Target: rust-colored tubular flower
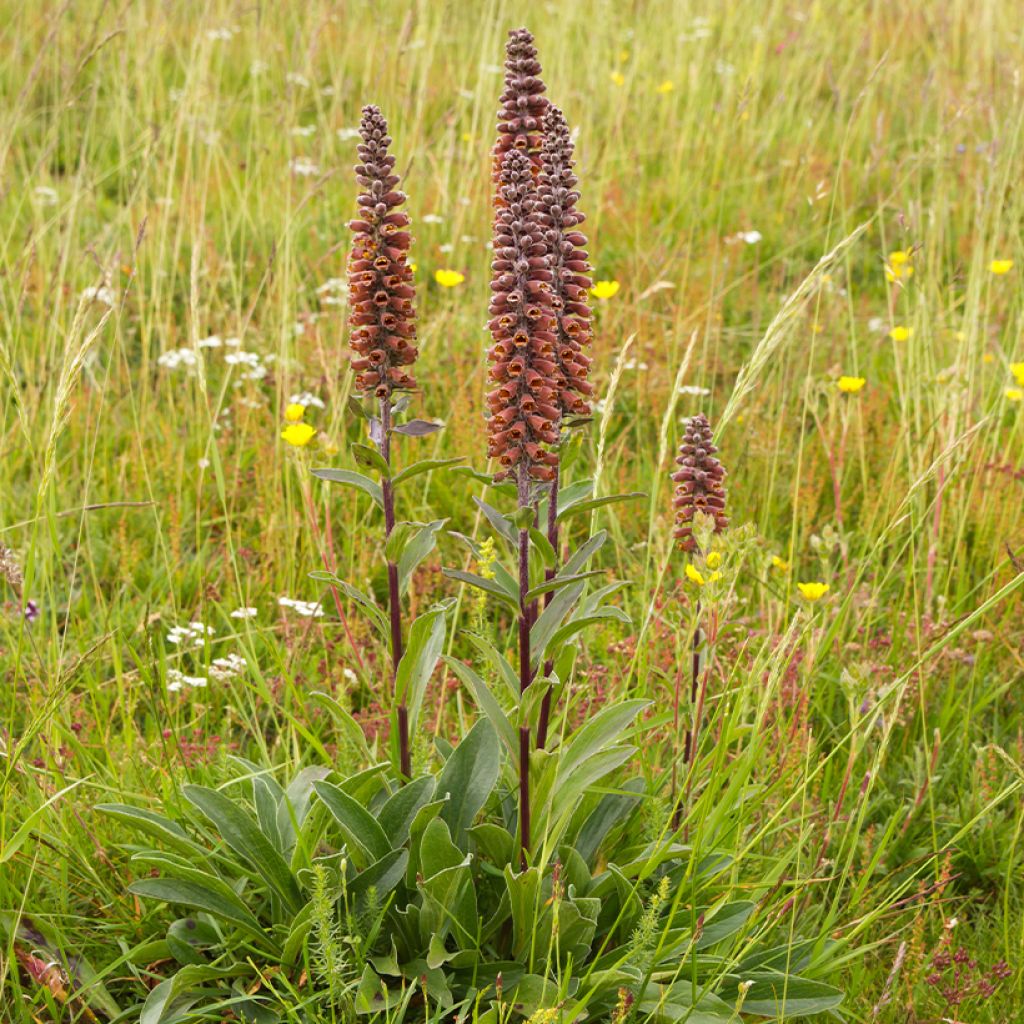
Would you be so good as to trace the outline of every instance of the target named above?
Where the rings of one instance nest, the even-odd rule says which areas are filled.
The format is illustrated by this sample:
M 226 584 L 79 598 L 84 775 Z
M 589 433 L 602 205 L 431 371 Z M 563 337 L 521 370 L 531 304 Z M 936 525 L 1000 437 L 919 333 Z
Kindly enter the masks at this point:
M 498 187 L 495 197 L 495 204 L 501 206 L 501 177 L 504 158 L 508 151 L 515 149 L 527 154 L 535 171 L 539 171 L 541 161 L 542 121 L 549 102 L 544 95 L 546 87 L 540 77 L 541 69 L 533 36 L 526 28 L 510 30 L 506 48 L 505 73 L 505 86 L 500 98 L 497 129 L 498 134 L 493 153 L 493 180 Z
M 696 550 L 697 545 L 691 528 L 696 513 L 701 512 L 713 518 L 715 532 L 720 532 L 728 526 L 728 519 L 725 513 L 726 493 L 723 482 L 727 472 L 714 454 L 719 450 L 713 443 L 710 423 L 704 414 L 698 414 L 688 421 L 676 462 L 680 469 L 671 477 L 677 484 L 674 501 L 676 524 L 674 534 L 683 549 L 689 552 Z
M 556 328 L 555 352 L 558 369 L 558 406 L 562 416 L 587 416 L 590 412 L 588 397 L 594 390 L 588 378 L 591 359 L 583 349 L 592 342 L 591 311 L 588 300 L 588 289 L 592 287 L 586 237 L 576 229 L 586 219 L 577 207 L 579 196 L 573 161 L 573 146 L 568 125 L 561 110 L 552 104 L 543 118 L 544 135 L 541 170 L 538 182 L 540 209 L 551 266 L 553 310 Z
M 489 327 L 494 342 L 489 351 L 490 378 L 497 386 L 487 395 L 489 440 L 488 455 L 501 463 L 495 481 L 516 475 L 523 490 L 529 479 L 551 481 L 558 463 L 557 455 L 545 446 L 557 444 L 559 414 L 556 389 L 551 382 L 557 371 L 552 303 L 552 278 L 539 211 L 537 192 L 529 157 L 518 148 L 505 151 L 499 188 L 503 205 L 496 211 Z
M 415 389 L 415 378 L 405 369 L 416 360 L 413 273 L 406 260 L 411 243 L 409 214 L 398 209 L 407 198 L 398 188 L 401 179 L 394 173 L 395 157 L 387 151 L 391 143 L 386 121 L 376 106 L 363 107 L 356 177 L 362 191 L 358 194 L 359 217 L 348 224 L 354 235 L 348 266 L 351 341 L 357 390 L 388 401 L 393 391 Z

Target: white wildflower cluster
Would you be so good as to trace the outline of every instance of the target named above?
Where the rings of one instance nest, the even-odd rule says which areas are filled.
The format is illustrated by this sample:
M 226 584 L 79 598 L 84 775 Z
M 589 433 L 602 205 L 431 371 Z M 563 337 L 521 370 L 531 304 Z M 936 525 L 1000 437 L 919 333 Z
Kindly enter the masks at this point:
M 234 619 L 243 620 L 251 619 L 256 617 L 259 611 L 254 607 L 241 607 L 231 612 L 230 617 Z
M 306 408 L 316 408 L 321 410 L 325 408 L 325 402 L 318 396 L 308 391 L 303 391 L 292 395 L 288 398 L 288 403 L 301 405 Z
M 214 635 L 215 631 L 212 627 L 207 626 L 200 622 L 195 621 L 185 626 L 174 626 L 167 633 L 167 642 L 179 646 L 201 646 L 207 637 Z
M 115 305 L 117 297 L 115 291 L 107 285 L 86 287 L 81 293 L 80 299 L 84 302 L 98 302 L 111 307 Z
M 358 127 L 345 127 L 337 130 L 336 134 L 340 141 L 349 141 L 360 137 L 360 131 Z
M 693 385 L 684 385 L 679 388 L 678 392 L 680 395 L 695 396 L 706 396 L 712 394 L 709 388 Z
M 426 224 L 439 224 L 443 223 L 444 219 L 442 216 L 435 214 L 425 214 L 420 219 L 421 223 Z
M 232 366 L 240 366 L 246 368 L 240 375 L 241 379 L 258 381 L 265 377 L 268 372 L 263 359 L 258 353 L 239 349 L 227 354 L 224 359 L 225 363 Z
M 47 206 L 56 205 L 58 201 L 58 192 L 53 188 L 48 186 L 40 185 L 33 190 L 33 194 L 40 205 Z
M 215 659 L 211 662 L 210 677 L 217 682 L 223 682 L 231 679 L 241 674 L 246 668 L 246 662 L 244 658 L 236 653 L 232 652 L 226 656 Z
M 208 684 L 208 679 L 203 676 L 192 676 L 185 674 L 178 670 L 173 668 L 168 670 L 167 675 L 167 688 L 169 692 L 177 692 L 186 687 L 195 688 L 205 688 Z
M 175 370 L 182 368 L 188 371 L 194 370 L 199 362 L 195 352 L 190 348 L 179 348 L 164 352 L 157 359 L 158 365 L 166 369 Z
M 307 88 L 310 86 L 310 82 L 308 78 L 301 74 L 296 72 L 288 72 L 285 76 L 286 83 L 300 88 Z
M 300 615 L 307 617 L 318 617 L 323 616 L 324 612 L 319 601 L 314 603 L 291 598 L 286 596 L 281 596 L 278 600 L 278 604 L 283 607 L 290 608 Z
M 300 125 L 294 126 L 291 130 L 291 135 L 298 137 L 309 137 L 315 134 L 316 130 L 317 130 L 315 125 L 310 124 L 308 125 Z
M 294 175 L 305 177 L 314 176 L 320 174 L 320 169 L 318 165 L 306 157 L 295 157 L 289 161 L 289 168 Z

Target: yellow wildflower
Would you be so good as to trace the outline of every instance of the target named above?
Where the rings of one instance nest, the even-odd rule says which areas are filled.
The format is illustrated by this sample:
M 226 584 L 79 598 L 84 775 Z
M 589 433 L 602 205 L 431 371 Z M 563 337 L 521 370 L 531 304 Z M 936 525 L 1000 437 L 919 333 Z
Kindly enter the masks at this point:
M 842 375 L 837 382 L 837 386 L 840 392 L 848 394 L 853 394 L 859 392 L 865 385 L 866 379 L 862 377 L 857 377 Z
M 992 364 L 995 360 L 994 354 L 987 352 L 982 355 L 982 362 L 985 364 Z
M 469 132 L 463 132 L 461 136 L 461 140 L 465 143 L 473 143 L 475 138 L 473 134 Z
M 1009 388 L 1005 390 L 1005 396 L 1009 401 L 1018 402 L 1024 401 L 1024 389 L 1016 388 Z
M 674 88 L 674 83 L 670 80 L 666 80 L 657 85 L 656 92 L 663 95 L 671 92 Z
M 889 262 L 894 266 L 905 265 L 910 261 L 911 255 L 910 250 L 897 250 L 889 253 Z
M 290 403 L 285 410 L 285 420 L 291 423 L 295 423 L 303 419 L 305 411 L 305 406 L 298 403 Z
M 611 82 L 617 86 L 623 86 L 625 82 L 625 76 L 620 72 L 615 70 L 610 73 Z
M 477 565 L 478 575 L 484 579 L 495 579 L 494 565 L 497 559 L 494 538 L 488 537 L 481 543 Z
M 1009 364 L 1009 369 L 1019 386 L 1024 387 L 1024 362 L 1017 362 Z
M 906 250 L 897 250 L 890 253 L 885 268 L 886 277 L 891 282 L 913 276 L 914 270 L 912 263 L 912 249 Z
M 438 269 L 435 273 L 435 279 L 438 284 L 445 288 L 450 288 L 455 287 L 464 282 L 465 278 L 463 274 L 455 270 L 449 269 Z
M 410 270 L 415 274 L 418 270 L 418 264 L 414 261 L 408 264 Z
M 907 341 L 912 335 L 913 329 L 909 327 L 899 325 L 894 327 L 889 331 L 889 336 L 893 341 L 900 342 Z
M 310 442 L 316 433 L 315 428 L 305 423 L 291 423 L 286 427 L 281 436 L 288 444 L 297 447 L 304 447 Z
M 700 586 L 704 586 L 706 581 L 703 575 L 695 566 L 690 563 L 688 563 L 685 568 L 685 573 L 688 579 Z
M 790 564 L 779 556 L 777 555 L 773 555 L 771 561 L 772 567 L 781 572 L 788 572 L 790 568 Z
M 1013 260 L 1007 259 L 997 259 L 990 262 L 990 271 L 996 275 L 1005 275 L 1011 270 L 1014 264 Z
M 713 570 L 718 568 L 721 564 L 722 558 L 720 552 L 714 551 L 709 553 L 706 560 L 707 566 Z
M 616 280 L 600 280 L 595 282 L 593 286 L 590 290 L 591 295 L 595 298 L 601 300 L 609 299 L 616 295 L 620 289 L 620 283 Z
M 824 582 L 799 582 L 797 585 L 800 592 L 803 597 L 810 602 L 815 602 L 822 598 L 830 589 L 829 584 Z

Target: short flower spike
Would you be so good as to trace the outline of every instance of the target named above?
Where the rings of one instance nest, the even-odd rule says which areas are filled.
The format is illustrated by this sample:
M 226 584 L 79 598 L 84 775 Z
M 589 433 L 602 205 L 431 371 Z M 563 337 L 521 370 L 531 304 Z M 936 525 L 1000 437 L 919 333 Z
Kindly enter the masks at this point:
M 395 157 L 388 152 L 391 141 L 385 119 L 376 105 L 363 108 L 358 151 L 360 162 L 354 170 L 362 190 L 358 197 L 359 217 L 348 224 L 354 235 L 348 266 L 351 342 L 355 354 L 352 360 L 358 390 L 384 400 L 397 390 L 411 390 L 417 385 L 413 376 L 405 369 L 417 359 L 413 273 L 407 261 L 411 240 L 409 215 L 398 209 L 407 199 L 399 189 L 400 177 L 394 173 Z
M 716 454 L 719 449 L 713 444 L 711 424 L 703 413 L 689 419 L 675 464 L 681 468 L 671 477 L 677 484 L 674 502 L 676 525 L 674 535 L 684 550 L 691 552 L 698 548 L 692 530 L 693 519 L 699 511 L 713 518 L 715 533 L 725 530 L 729 522 L 726 512 L 726 493 L 723 483 L 726 472 Z

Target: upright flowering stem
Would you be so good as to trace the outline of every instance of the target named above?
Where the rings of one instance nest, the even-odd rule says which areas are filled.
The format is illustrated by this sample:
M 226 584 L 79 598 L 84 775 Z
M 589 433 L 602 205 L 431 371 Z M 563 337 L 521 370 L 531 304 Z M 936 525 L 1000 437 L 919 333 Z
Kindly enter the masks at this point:
M 674 536 L 683 550 L 690 554 L 702 555 L 693 528 L 697 513 L 709 517 L 714 532 L 720 532 L 727 527 L 725 479 L 726 471 L 718 458 L 710 423 L 703 413 L 689 419 L 675 462 L 680 468 L 671 476 L 676 485 L 674 502 L 676 525 Z M 692 765 L 695 755 L 698 731 L 703 702 L 703 692 L 700 688 L 701 605 L 698 598 L 695 605 L 695 624 L 692 639 L 690 702 L 694 718 L 686 733 L 683 758 L 685 764 Z M 679 680 L 677 676 L 674 703 L 674 720 L 677 727 L 679 716 Z M 676 762 L 673 762 L 673 794 L 676 790 Z
M 510 150 L 516 149 L 528 156 L 535 174 L 540 170 L 541 160 L 542 121 L 549 103 L 544 94 L 546 87 L 540 76 L 542 71 L 532 34 L 525 28 L 510 30 L 506 46 L 504 86 L 499 102 L 497 137 L 493 152 L 493 179 L 495 186 L 495 205 L 499 207 L 504 203 L 501 185 L 504 157 Z
M 411 243 L 409 214 L 397 209 L 407 198 L 398 188 L 400 177 L 394 173 L 395 157 L 387 151 L 391 143 L 386 121 L 377 106 L 363 108 L 358 151 L 360 162 L 354 170 L 362 191 L 358 194 L 359 217 L 348 224 L 354 235 L 348 264 L 352 361 L 358 391 L 375 395 L 379 403 L 380 418 L 374 425 L 374 440 L 384 461 L 391 466 L 392 400 L 394 392 L 414 389 L 416 380 L 404 368 L 416 360 L 413 273 L 406 260 Z M 398 566 L 389 559 L 387 563 L 392 661 L 392 679 L 394 684 L 403 650 Z M 403 696 L 397 708 L 400 771 L 403 778 L 412 777 L 407 708 Z M 394 493 L 389 473 L 381 481 L 385 523 L 385 543 L 395 527 Z
M 489 353 L 491 381 L 497 386 L 488 395 L 488 455 L 499 462 L 496 482 L 513 476 L 517 480 L 519 514 L 519 647 L 520 689 L 523 694 L 532 682 L 530 642 L 531 611 L 526 599 L 529 588 L 529 511 L 533 506 L 532 483 L 552 481 L 558 457 L 548 447 L 558 442 L 557 392 L 551 381 L 556 371 L 554 321 L 552 314 L 552 278 L 538 205 L 537 189 L 529 155 L 513 146 L 504 152 L 499 183 L 500 202 L 495 215 L 489 328 L 493 341 Z M 525 865 L 529 850 L 529 771 L 530 729 L 524 723 L 520 733 L 520 832 L 522 859 Z
M 591 360 L 584 350 L 592 341 L 591 312 L 588 301 L 588 290 L 592 284 L 586 238 L 577 228 L 586 219 L 577 207 L 579 196 L 574 168 L 572 139 L 565 117 L 558 107 L 549 104 L 543 119 L 544 132 L 538 188 L 540 214 L 551 267 L 556 370 L 552 377 L 560 424 L 565 424 L 572 416 L 585 417 L 590 415 L 589 397 L 594 388 L 588 378 Z M 556 555 L 556 564 L 546 573 L 549 580 L 557 573 L 559 468 L 556 463 L 548 494 L 547 537 Z M 546 744 L 551 708 L 551 693 L 549 689 L 542 703 L 538 725 L 537 743 L 540 748 Z M 545 665 L 545 675 L 551 674 L 551 662 Z M 553 598 L 554 592 L 548 591 L 545 605 Z

